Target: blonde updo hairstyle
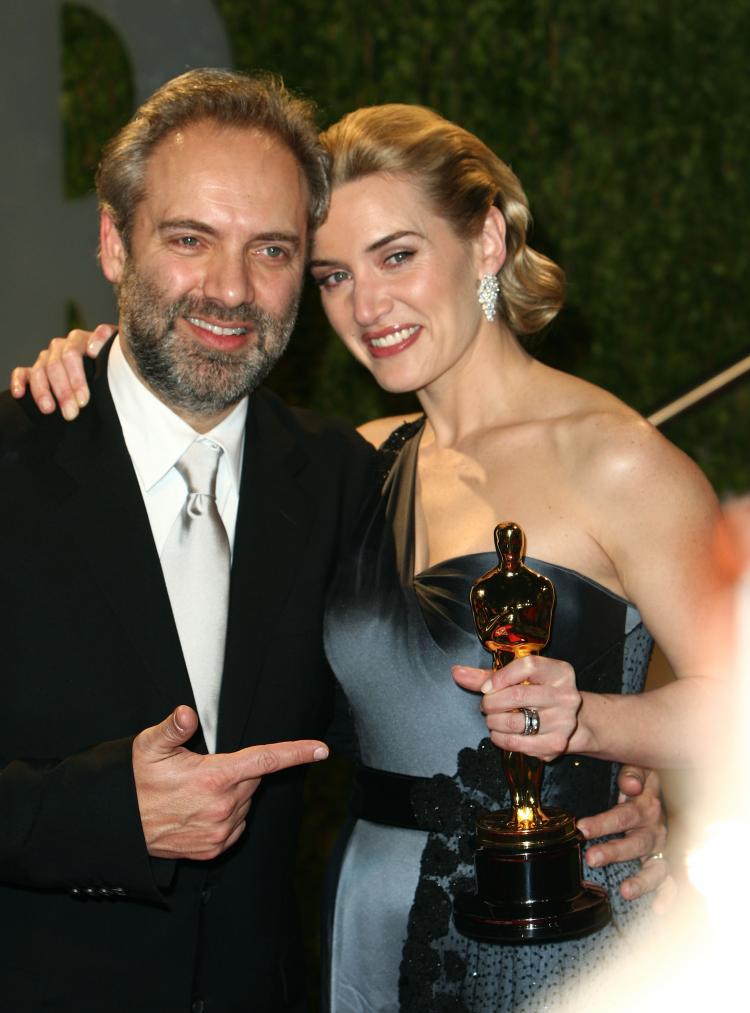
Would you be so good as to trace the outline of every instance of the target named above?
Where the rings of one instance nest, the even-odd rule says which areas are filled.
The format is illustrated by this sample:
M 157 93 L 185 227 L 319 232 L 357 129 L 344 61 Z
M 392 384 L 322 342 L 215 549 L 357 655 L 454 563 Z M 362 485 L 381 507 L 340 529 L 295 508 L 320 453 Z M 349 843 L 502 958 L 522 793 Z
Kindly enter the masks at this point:
M 534 334 L 550 322 L 564 304 L 565 273 L 552 261 L 527 245 L 526 238 L 531 219 L 528 203 L 520 183 L 511 169 L 474 135 L 425 107 L 402 104 L 389 104 L 358 109 L 342 118 L 320 136 L 330 159 L 331 188 L 378 172 L 414 179 L 437 213 L 446 219 L 460 238 L 468 240 L 480 235 L 490 206 L 498 207 L 506 223 L 506 259 L 498 274 L 500 289 L 497 309 L 515 334 Z

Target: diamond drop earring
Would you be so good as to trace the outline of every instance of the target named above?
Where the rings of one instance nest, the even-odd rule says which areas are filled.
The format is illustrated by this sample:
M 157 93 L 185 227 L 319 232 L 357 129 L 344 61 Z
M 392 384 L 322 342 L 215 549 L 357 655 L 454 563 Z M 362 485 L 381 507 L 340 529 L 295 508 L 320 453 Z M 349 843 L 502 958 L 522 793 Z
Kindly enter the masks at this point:
M 497 299 L 500 287 L 496 275 L 488 273 L 482 276 L 478 288 L 477 297 L 486 318 L 488 322 L 493 322 L 496 316 L 497 304 Z

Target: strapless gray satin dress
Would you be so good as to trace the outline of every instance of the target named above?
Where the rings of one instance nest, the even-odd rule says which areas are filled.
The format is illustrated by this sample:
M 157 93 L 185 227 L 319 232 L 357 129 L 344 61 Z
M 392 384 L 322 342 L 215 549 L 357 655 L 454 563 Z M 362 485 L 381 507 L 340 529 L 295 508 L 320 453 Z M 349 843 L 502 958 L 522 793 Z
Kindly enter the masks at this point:
M 502 946 L 473 942 L 457 934 L 451 919 L 451 897 L 473 881 L 472 832 L 476 808 L 507 808 L 508 797 L 497 750 L 490 744 L 477 696 L 458 688 L 451 677 L 452 663 L 489 667 L 489 658 L 476 637 L 468 596 L 471 582 L 497 564 L 494 552 L 449 559 L 413 576 L 415 472 L 420 425 L 396 432 L 383 455 L 391 466 L 381 492 L 365 513 L 355 551 L 343 561 L 332 588 L 325 623 L 326 651 L 352 708 L 362 763 L 371 768 L 431 779 L 419 804 L 441 816 L 441 829 L 427 832 L 356 820 L 339 852 L 331 888 L 328 941 L 331 975 L 324 1001 L 334 1013 L 481 1013 L 556 1009 L 582 979 L 627 949 L 627 936 L 637 925 L 647 931 L 649 900 L 623 902 L 617 886 L 637 869 L 634 862 L 585 872 L 586 878 L 607 888 L 613 908 L 613 924 L 593 936 L 557 944 Z M 643 689 L 652 643 L 635 608 L 600 585 L 568 569 L 528 557 L 527 564 L 552 579 L 557 595 L 552 637 L 545 654 L 571 662 L 580 688 L 592 692 L 635 693 Z M 547 766 L 541 799 L 581 817 L 608 809 L 617 800 L 616 764 L 568 755 Z

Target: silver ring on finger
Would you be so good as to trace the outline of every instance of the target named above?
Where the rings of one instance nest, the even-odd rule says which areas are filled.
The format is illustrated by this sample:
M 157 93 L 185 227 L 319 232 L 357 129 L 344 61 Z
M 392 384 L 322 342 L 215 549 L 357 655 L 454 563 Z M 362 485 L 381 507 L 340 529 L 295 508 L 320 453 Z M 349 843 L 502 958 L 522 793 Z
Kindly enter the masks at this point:
M 540 729 L 540 721 L 538 711 L 533 708 L 524 707 L 520 709 L 524 716 L 524 727 L 521 733 L 524 736 L 532 736 L 538 734 Z
M 654 860 L 666 861 L 666 857 L 663 852 L 659 851 L 649 855 L 644 859 L 644 863 L 649 861 Z

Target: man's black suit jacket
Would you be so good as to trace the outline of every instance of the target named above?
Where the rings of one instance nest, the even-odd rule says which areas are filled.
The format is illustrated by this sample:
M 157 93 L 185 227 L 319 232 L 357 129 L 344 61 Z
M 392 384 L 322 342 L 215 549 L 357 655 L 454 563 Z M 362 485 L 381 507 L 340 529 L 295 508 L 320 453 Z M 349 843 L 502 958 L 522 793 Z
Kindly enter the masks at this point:
M 253 801 L 245 835 L 231 851 L 210 863 L 151 860 L 145 851 L 132 775 L 131 743 L 138 731 L 163 719 L 178 703 L 194 703 L 148 519 L 108 389 L 104 355 L 97 367 L 92 403 L 73 424 L 39 415 L 32 404 L 0 396 L 0 597 L 4 656 L 0 681 L 0 1009 L 12 1013 L 47 1010 L 75 1013 L 221 1013 L 297 1009 L 302 985 L 299 932 L 289 881 L 301 812 L 304 771 L 296 769 L 267 777 Z M 231 582 L 226 655 L 220 702 L 218 749 L 223 752 L 258 743 L 324 735 L 332 711 L 333 685 L 322 651 L 321 622 L 324 590 L 370 479 L 371 455 L 364 442 L 343 427 L 287 407 L 270 392 L 258 391 L 250 398 Z

